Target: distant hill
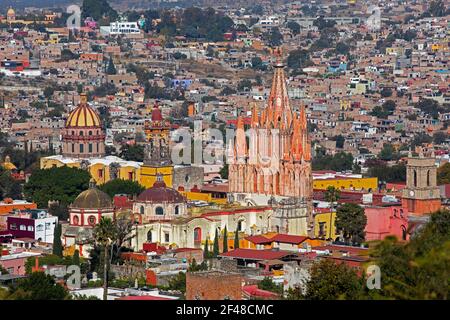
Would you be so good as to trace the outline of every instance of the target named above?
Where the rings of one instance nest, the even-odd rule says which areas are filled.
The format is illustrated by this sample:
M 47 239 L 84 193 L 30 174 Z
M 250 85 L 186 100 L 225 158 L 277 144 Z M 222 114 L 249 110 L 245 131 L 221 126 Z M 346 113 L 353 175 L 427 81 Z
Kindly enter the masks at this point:
M 66 7 L 71 4 L 78 4 L 82 2 L 78 0 L 0 0 L 0 12 L 4 13 L 9 7 L 13 7 L 16 10 L 20 11 L 27 7 L 44 8 L 57 8 Z

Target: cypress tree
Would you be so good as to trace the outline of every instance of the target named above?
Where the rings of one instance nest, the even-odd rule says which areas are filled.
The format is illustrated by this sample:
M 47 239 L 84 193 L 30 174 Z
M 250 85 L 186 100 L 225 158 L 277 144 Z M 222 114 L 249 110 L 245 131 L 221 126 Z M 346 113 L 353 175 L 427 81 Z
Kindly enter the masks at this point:
M 223 246 L 223 253 L 228 252 L 228 240 L 227 236 L 228 234 L 226 225 L 224 229 Z
M 205 241 L 204 251 L 203 253 L 204 259 L 206 259 L 210 258 L 208 238 Z
M 117 73 L 112 57 L 110 57 L 106 73 L 109 75 L 115 75 Z
M 239 233 L 238 228 L 237 226 L 235 233 L 234 245 L 234 249 L 240 248 L 239 247 Z
M 72 263 L 75 265 L 79 266 L 80 264 L 80 260 L 79 251 L 77 248 L 74 252 L 72 259 Z
M 217 228 L 215 232 L 215 237 L 213 247 L 213 257 L 217 257 L 219 254 L 219 244 L 218 233 Z
M 55 225 L 53 244 L 53 254 L 58 256 L 61 257 L 63 256 L 63 251 L 61 239 L 61 235 L 62 229 L 61 231 L 61 226 L 58 222 L 56 226 Z

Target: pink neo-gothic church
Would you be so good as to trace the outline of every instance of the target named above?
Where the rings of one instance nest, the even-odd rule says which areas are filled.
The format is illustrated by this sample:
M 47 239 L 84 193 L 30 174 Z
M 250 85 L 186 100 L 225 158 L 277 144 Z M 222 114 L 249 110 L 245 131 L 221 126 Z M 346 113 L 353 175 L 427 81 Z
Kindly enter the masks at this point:
M 274 66 L 274 73 L 272 85 L 267 105 L 258 116 L 257 106 L 253 107 L 248 143 L 247 143 L 243 119 L 238 116 L 236 135 L 234 141 L 228 145 L 229 178 L 229 193 L 247 193 L 312 199 L 311 148 L 308 136 L 306 115 L 304 106 L 301 107 L 299 113 L 293 110 L 290 104 L 284 71 L 284 67 L 279 57 Z

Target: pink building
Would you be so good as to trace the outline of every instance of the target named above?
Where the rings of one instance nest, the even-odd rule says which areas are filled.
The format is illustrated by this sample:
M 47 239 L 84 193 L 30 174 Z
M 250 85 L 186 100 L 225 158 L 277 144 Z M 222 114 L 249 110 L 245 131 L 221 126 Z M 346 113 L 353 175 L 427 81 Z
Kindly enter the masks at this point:
M 366 232 L 366 241 L 381 240 L 387 236 L 394 235 L 400 240 L 407 240 L 408 216 L 408 210 L 400 206 L 390 206 L 384 207 L 373 206 L 364 208 L 367 219 Z
M 28 258 L 37 256 L 41 256 L 40 255 L 39 253 L 25 252 L 19 252 L 21 253 L 16 253 L 3 256 L 0 257 L 0 264 L 3 268 L 7 270 L 9 274 L 16 275 L 25 275 L 26 271 L 25 268 L 25 264 Z

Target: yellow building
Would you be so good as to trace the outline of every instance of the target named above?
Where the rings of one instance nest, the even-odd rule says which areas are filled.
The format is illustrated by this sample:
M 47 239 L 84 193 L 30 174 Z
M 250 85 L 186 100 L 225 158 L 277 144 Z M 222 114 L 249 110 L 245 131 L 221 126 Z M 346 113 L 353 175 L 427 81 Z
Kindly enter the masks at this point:
M 315 213 L 314 220 L 314 234 L 316 238 L 327 239 L 331 239 L 335 240 L 339 236 L 336 232 L 335 221 L 336 216 L 336 212 L 321 212 L 319 213 Z M 330 227 L 331 224 L 331 229 Z
M 368 178 L 341 178 L 335 177 L 337 178 L 325 179 L 313 179 L 313 189 L 320 190 L 325 190 L 331 186 L 337 189 L 342 190 L 357 190 L 370 191 L 378 189 L 378 178 L 374 177 Z

